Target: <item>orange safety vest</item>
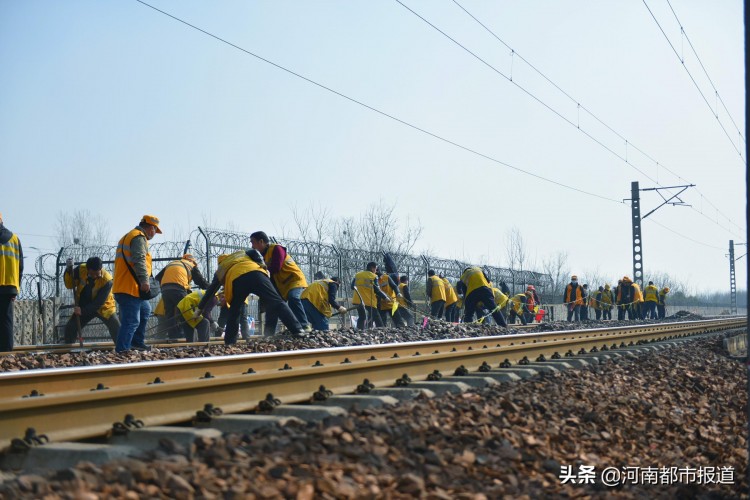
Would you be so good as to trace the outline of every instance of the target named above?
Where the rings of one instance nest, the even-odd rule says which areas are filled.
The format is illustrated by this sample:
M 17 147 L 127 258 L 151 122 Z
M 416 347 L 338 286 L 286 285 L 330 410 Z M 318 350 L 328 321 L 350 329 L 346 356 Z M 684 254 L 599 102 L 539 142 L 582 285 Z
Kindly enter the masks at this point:
M 389 276 L 386 274 L 382 274 L 378 280 L 378 283 L 382 291 L 388 296 L 390 300 L 384 300 L 381 298 L 379 309 L 382 310 L 391 311 L 393 302 L 396 298 L 395 291 L 391 287 L 389 283 Z
M 131 243 L 134 238 L 139 237 L 146 238 L 145 233 L 138 227 L 132 230 L 122 237 L 118 243 L 114 265 L 114 276 L 113 293 L 124 293 L 135 297 L 139 297 L 139 284 L 128 268 L 126 262 L 135 270 L 131 253 Z M 148 250 L 149 246 L 147 238 L 146 243 L 147 252 L 145 257 L 147 272 L 150 277 L 152 273 L 152 258 Z

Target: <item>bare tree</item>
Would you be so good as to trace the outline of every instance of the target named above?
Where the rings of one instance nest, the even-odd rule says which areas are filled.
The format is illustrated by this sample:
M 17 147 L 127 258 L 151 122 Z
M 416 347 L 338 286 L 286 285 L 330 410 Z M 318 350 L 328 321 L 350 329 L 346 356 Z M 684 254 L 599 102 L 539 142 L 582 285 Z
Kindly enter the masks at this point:
M 515 271 L 523 271 L 529 269 L 529 256 L 525 241 L 520 230 L 516 225 L 506 231 L 506 255 L 509 268 Z
M 549 292 L 553 300 L 558 297 L 562 297 L 570 275 L 570 268 L 568 262 L 568 253 L 563 251 L 559 251 L 549 257 L 543 260 L 542 268 L 544 273 L 549 275 L 551 279 L 551 284 Z
M 59 211 L 57 216 L 56 231 L 57 244 L 61 247 L 66 247 L 76 244 L 86 247 L 104 245 L 110 243 L 110 231 L 107 223 L 101 215 L 97 214 L 93 214 L 87 209 L 79 209 L 71 213 Z
M 330 209 L 319 204 L 317 206 L 311 203 L 307 209 L 301 209 L 296 205 L 292 207 L 292 215 L 297 237 L 304 242 L 308 242 L 321 243 L 326 240 L 331 232 L 331 228 L 332 222 Z

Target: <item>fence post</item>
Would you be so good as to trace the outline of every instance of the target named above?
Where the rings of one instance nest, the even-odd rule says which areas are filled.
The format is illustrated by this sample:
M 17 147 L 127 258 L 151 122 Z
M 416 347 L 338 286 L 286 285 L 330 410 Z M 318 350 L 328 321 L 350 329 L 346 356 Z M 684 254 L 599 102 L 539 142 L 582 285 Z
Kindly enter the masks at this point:
M 205 245 L 206 251 L 205 250 L 206 260 L 206 277 L 210 282 L 212 274 L 211 272 L 210 255 L 210 242 L 208 236 L 200 226 L 197 227 L 199 231 L 204 238 L 206 243 Z

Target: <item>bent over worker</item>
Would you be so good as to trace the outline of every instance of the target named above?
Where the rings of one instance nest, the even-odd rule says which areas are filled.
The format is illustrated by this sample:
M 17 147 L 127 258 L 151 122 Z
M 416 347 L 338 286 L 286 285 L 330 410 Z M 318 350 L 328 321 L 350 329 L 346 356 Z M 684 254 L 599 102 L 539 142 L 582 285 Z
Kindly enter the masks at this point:
M 0 352 L 12 351 L 14 346 L 14 326 L 13 305 L 20 290 L 20 285 L 23 272 L 23 253 L 21 243 L 17 235 L 12 232 L 3 225 L 2 213 L 0 216 Z
M 247 250 L 218 256 L 218 268 L 204 296 L 198 306 L 198 310 L 204 310 L 208 301 L 216 294 L 220 286 L 224 285 L 224 293 L 229 309 L 224 340 L 226 345 L 236 344 L 239 327 L 238 322 L 243 303 L 250 293 L 257 295 L 263 302 L 268 312 L 281 320 L 290 333 L 302 336 L 306 333 L 289 307 L 276 290 L 271 282 L 262 257 L 256 250 Z M 271 327 L 266 323 L 265 328 L 265 335 L 273 335 L 275 331 L 275 324 Z
M 463 323 L 472 323 L 475 314 L 484 317 L 490 314 L 497 324 L 503 327 L 507 327 L 504 315 L 498 306 L 492 308 L 495 303 L 495 297 L 481 268 L 477 267 L 467 267 L 463 272 L 457 285 L 457 292 L 464 295 L 464 307 L 465 309 Z M 488 308 L 491 312 L 487 311 Z
M 210 313 L 214 306 L 218 304 L 219 300 L 215 295 L 207 298 L 203 309 L 197 309 L 205 295 L 204 290 L 198 290 L 187 295 L 175 306 L 181 315 L 181 328 L 184 336 L 187 342 L 193 342 L 195 337 L 193 332 L 197 332 L 197 338 L 198 342 L 208 342 L 210 338 L 209 328 L 210 326 Z
M 357 306 L 358 315 L 357 324 L 357 329 L 361 330 L 372 327 L 373 323 L 378 327 L 383 327 L 384 325 L 378 310 L 378 297 L 382 300 L 390 300 L 380 288 L 378 283 L 377 266 L 376 262 L 368 262 L 364 271 L 359 271 L 354 277 L 351 284 L 351 288 L 353 291 L 352 303 Z
M 162 298 L 164 302 L 165 312 L 168 324 L 168 338 L 172 340 L 178 339 L 181 335 L 177 317 L 177 304 L 191 292 L 191 280 L 201 289 L 205 289 L 210 285 L 200 272 L 196 259 L 190 254 L 184 254 L 182 258 L 170 262 L 157 274 L 156 279 L 161 283 Z
M 258 251 L 262 255 L 271 278 L 278 291 L 279 295 L 286 301 L 303 329 L 309 330 L 309 326 L 301 300 L 301 294 L 308 284 L 302 271 L 283 246 L 269 243 L 269 239 L 266 233 L 262 231 L 258 231 L 250 235 L 252 248 Z M 266 325 L 275 329 L 278 319 L 274 312 L 268 312 L 266 320 Z
M 339 277 L 337 277 L 319 279 L 310 284 L 301 294 L 301 299 L 306 315 L 314 330 L 325 331 L 330 329 L 329 319 L 333 314 L 334 309 L 340 314 L 346 313 L 346 308 L 338 303 L 336 299 L 339 283 Z
M 457 308 L 458 296 L 448 278 L 441 275 L 438 277 L 443 281 L 446 299 L 445 304 L 445 320 L 449 322 L 458 322 L 458 315 Z
M 658 319 L 665 319 L 666 296 L 670 291 L 670 287 L 664 287 L 659 293 L 657 307 Z
M 116 314 L 116 306 L 114 297 L 112 293 L 113 279 L 109 272 L 103 269 L 102 260 L 98 257 L 90 257 L 86 262 L 74 268 L 72 259 L 68 259 L 64 276 L 64 284 L 67 289 L 74 289 L 77 304 L 64 329 L 64 343 L 72 343 L 77 339 L 78 327 L 83 327 L 95 318 L 99 318 L 105 325 L 113 342 L 116 342 L 120 324 Z

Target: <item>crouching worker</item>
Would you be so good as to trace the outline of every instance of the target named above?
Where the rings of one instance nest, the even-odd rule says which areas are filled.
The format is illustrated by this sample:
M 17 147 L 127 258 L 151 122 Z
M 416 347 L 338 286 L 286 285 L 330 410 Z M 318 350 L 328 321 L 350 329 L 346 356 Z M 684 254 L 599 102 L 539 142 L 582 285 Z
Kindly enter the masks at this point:
M 305 312 L 307 318 L 310 322 L 314 330 L 325 331 L 330 329 L 329 318 L 332 316 L 334 308 L 340 315 L 346 312 L 346 308 L 337 303 L 336 296 L 339 284 L 339 277 L 333 277 L 329 279 L 319 279 L 310 284 L 301 294 L 301 299 Z
M 116 309 L 114 297 L 112 293 L 113 279 L 109 272 L 103 269 L 101 259 L 97 257 L 90 257 L 86 263 L 74 268 L 72 260 L 68 259 L 64 276 L 64 282 L 67 289 L 74 289 L 77 304 L 64 330 L 64 343 L 74 343 L 78 337 L 79 317 L 81 328 L 95 318 L 99 318 L 106 326 L 113 341 L 116 342 L 120 323 L 115 313 Z
M 491 308 L 495 301 L 495 297 L 487 279 L 484 275 L 481 268 L 477 267 L 469 267 L 464 270 L 457 285 L 457 292 L 464 295 L 464 307 L 465 309 L 463 323 L 472 323 L 475 313 L 481 318 L 491 314 L 496 323 L 500 326 L 508 327 L 502 312 L 498 306 L 491 309 L 491 311 L 486 311 L 486 308 Z
M 181 315 L 182 323 L 181 328 L 184 336 L 188 342 L 194 342 L 194 331 L 198 332 L 197 339 L 198 342 L 208 342 L 210 337 L 209 331 L 210 323 L 209 319 L 211 310 L 218 303 L 218 299 L 215 295 L 208 298 L 203 308 L 199 310 L 198 306 L 206 294 L 202 289 L 189 294 L 179 301 L 176 307 Z
M 226 345 L 236 344 L 239 328 L 239 318 L 243 303 L 250 293 L 257 295 L 264 305 L 267 313 L 276 315 L 292 334 L 304 335 L 304 330 L 287 304 L 281 297 L 274 287 L 270 279 L 262 256 L 255 250 L 248 250 L 218 256 L 218 268 L 208 289 L 198 305 L 198 309 L 203 310 L 208 302 L 216 293 L 220 286 L 224 286 L 225 298 L 229 308 L 224 341 Z M 273 335 L 275 331 L 266 325 L 266 335 Z
M 519 293 L 509 299 L 510 305 L 509 319 L 508 320 L 510 324 L 515 324 L 516 317 L 518 317 L 523 325 L 527 325 L 526 308 L 528 298 L 525 293 Z

